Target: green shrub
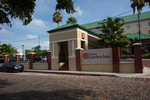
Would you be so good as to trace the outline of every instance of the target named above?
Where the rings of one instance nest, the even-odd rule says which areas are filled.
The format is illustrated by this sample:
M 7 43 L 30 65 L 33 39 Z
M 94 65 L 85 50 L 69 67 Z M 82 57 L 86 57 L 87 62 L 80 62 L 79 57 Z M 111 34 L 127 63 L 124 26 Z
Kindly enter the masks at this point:
M 120 58 L 123 59 L 130 58 L 134 58 L 134 55 L 120 55 Z M 142 58 L 149 59 L 150 58 L 150 54 L 146 54 L 142 55 Z

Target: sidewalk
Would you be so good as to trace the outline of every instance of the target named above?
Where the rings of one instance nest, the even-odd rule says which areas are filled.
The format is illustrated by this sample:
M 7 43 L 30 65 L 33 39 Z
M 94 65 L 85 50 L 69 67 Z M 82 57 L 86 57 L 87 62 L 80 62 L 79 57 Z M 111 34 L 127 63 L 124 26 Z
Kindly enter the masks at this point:
M 38 70 L 28 69 L 24 69 L 24 72 L 30 72 L 43 73 L 58 74 L 65 74 L 69 75 L 67 74 L 72 75 L 79 75 L 94 76 L 103 76 L 118 77 L 125 77 L 140 78 L 148 78 L 146 79 L 150 80 L 150 73 L 143 73 L 145 74 L 141 73 L 120 73 L 106 72 L 95 72 L 81 71 L 62 71 L 48 70 Z

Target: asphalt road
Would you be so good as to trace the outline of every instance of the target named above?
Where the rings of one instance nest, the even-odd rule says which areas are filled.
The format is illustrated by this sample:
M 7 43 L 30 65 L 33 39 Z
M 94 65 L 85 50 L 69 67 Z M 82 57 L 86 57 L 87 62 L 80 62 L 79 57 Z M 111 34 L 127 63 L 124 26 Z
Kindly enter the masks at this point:
M 141 80 L 137 80 L 133 78 L 124 78 L 116 77 L 96 76 L 86 76 L 70 75 L 52 74 L 32 73 L 25 72 L 19 73 L 14 73 L 0 72 L 0 100 L 150 100 L 150 81 Z

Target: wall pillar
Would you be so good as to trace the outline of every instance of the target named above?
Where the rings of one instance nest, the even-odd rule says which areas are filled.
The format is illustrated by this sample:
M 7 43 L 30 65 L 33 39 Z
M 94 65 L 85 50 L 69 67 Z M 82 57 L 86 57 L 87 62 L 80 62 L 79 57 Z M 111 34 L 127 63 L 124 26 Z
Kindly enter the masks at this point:
M 76 71 L 82 71 L 81 65 L 82 59 L 82 50 L 84 49 L 80 48 L 76 48 L 75 51 L 76 49 Z
M 4 55 L 4 64 L 8 62 L 9 56 L 8 55 Z
M 20 62 L 20 56 L 21 55 L 17 54 L 15 56 L 15 62 L 21 63 Z
M 118 47 L 112 47 L 112 51 L 113 63 L 113 72 L 119 72 L 120 69 L 119 69 L 120 55 L 120 48 Z
M 35 61 L 35 53 L 31 52 L 29 55 L 29 68 L 32 69 L 33 69 L 33 64 Z
M 51 70 L 51 51 L 48 51 L 48 70 Z
M 135 73 L 142 73 L 142 68 L 143 70 L 142 63 L 142 50 L 141 49 L 142 43 L 135 43 L 133 44 L 134 48 L 134 54 L 135 68 Z

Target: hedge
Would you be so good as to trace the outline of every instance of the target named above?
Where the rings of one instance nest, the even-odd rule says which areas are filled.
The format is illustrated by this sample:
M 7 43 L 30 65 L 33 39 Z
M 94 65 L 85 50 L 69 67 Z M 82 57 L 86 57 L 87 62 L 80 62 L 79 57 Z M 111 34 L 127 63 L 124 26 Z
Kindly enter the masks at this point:
M 122 59 L 129 58 L 134 58 L 134 55 L 120 55 L 121 60 Z M 150 54 L 146 54 L 142 55 L 142 58 L 149 59 L 150 58 Z

